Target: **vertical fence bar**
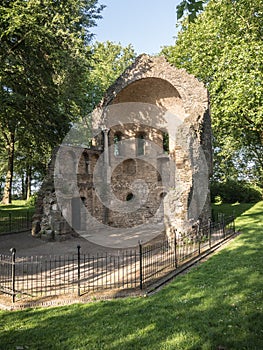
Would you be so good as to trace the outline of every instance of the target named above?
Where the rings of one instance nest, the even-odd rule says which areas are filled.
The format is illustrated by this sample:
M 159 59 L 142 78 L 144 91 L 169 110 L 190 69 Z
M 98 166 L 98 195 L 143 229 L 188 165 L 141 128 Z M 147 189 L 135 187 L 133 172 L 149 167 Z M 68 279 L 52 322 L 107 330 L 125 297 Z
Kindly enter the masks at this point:
M 209 248 L 211 248 L 211 240 L 212 236 L 211 238 L 212 234 L 212 221 L 210 217 L 208 220 L 208 231 L 209 229 L 208 233 L 209 237 L 208 236 L 209 240 Z
M 223 213 L 222 218 L 222 228 L 223 238 L 225 238 L 225 218 Z
M 105 270 L 105 287 L 107 290 L 108 278 L 108 255 L 106 251 L 105 256 L 105 269 L 103 265 L 102 266 L 102 289 L 103 287 L 103 270 Z M 102 258 L 102 264 L 104 260 Z
M 175 268 L 176 270 L 178 266 L 177 253 L 177 245 L 176 232 L 174 235 L 174 256 Z
M 143 264 L 142 249 L 142 245 L 140 240 L 139 242 L 139 271 L 140 279 L 139 277 L 140 283 L 140 290 L 144 289 L 143 288 L 143 269 L 142 262 Z
M 15 248 L 11 248 L 10 250 L 12 254 L 12 273 L 11 271 L 12 277 L 12 302 L 15 303 L 15 262 L 16 254 L 16 250 Z
M 80 247 L 81 249 L 80 245 L 77 246 L 78 254 L 78 296 L 80 296 Z
M 198 246 L 198 255 L 200 255 L 201 251 L 201 243 L 200 228 L 200 223 L 198 219 L 197 226 L 197 230 Z

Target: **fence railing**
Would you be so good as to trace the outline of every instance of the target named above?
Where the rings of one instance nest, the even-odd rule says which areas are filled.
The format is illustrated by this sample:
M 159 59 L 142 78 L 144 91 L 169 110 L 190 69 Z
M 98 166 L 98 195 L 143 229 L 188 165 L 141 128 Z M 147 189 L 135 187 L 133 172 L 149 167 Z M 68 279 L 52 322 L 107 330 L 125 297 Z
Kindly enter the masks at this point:
M 12 248 L 10 255 L 0 255 L 0 292 L 11 296 L 13 302 L 26 297 L 56 296 L 66 294 L 75 294 L 79 296 L 92 292 L 113 289 L 141 290 L 146 289 L 161 278 L 199 256 L 235 233 L 234 218 L 229 218 L 219 223 L 210 223 L 205 226 L 199 226 L 194 232 L 154 244 L 139 244 L 137 248 L 120 252 L 116 255 L 104 254 L 90 255 L 81 253 L 81 247 L 77 246 L 76 253 L 70 256 L 59 256 L 43 257 L 39 256 L 25 257 L 17 257 L 16 249 Z
M 31 228 L 33 212 L 29 211 L 21 213 L 13 211 L 11 212 L 1 211 L 0 216 L 0 234 L 19 232 L 30 229 Z

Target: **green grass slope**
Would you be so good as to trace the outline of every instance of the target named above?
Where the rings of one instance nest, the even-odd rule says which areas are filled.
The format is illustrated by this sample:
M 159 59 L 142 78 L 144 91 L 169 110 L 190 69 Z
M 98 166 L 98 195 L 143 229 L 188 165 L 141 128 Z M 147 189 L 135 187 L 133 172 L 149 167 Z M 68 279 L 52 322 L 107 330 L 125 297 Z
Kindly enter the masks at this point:
M 263 349 L 263 318 L 262 314 L 263 302 L 262 270 L 263 266 L 262 251 L 262 238 L 263 202 L 260 202 L 238 217 L 236 224 L 243 232 L 237 238 L 207 261 L 199 265 L 188 273 L 178 277 L 159 292 L 150 297 L 98 302 L 86 305 L 76 305 L 45 309 L 30 309 L 13 312 L 0 311 L 0 349 L 5 350 L 21 348 L 28 349 L 48 349 L 79 350 L 108 349 L 115 350 L 140 349 L 213 350 L 239 350 L 243 349 L 252 350 L 258 350 Z

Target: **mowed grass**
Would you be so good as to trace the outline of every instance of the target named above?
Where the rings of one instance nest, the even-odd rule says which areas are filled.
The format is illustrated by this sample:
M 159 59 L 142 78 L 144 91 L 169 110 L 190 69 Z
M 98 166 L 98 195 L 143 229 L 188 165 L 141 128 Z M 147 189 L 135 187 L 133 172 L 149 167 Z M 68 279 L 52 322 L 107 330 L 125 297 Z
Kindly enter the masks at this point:
M 12 204 L 4 205 L 0 203 L 0 233 L 15 232 L 25 227 L 27 228 L 35 211 L 34 207 L 26 201 L 22 200 L 15 200 Z
M 244 212 L 246 211 L 255 205 L 254 203 L 240 203 L 228 204 L 225 203 L 221 204 L 212 204 L 213 217 L 214 215 L 215 219 L 218 215 L 219 214 L 225 214 L 226 218 L 227 217 L 234 215 L 234 217 L 238 217 L 239 216 Z
M 30 212 L 34 212 L 35 208 L 25 200 L 15 200 L 10 204 L 6 205 L 0 204 L 0 216 L 3 216 L 7 214 L 8 212 L 13 213 L 25 213 L 29 211 Z
M 243 349 L 258 350 L 263 349 L 263 321 L 262 310 L 263 306 L 262 245 L 263 232 L 262 228 L 263 212 L 263 202 L 259 202 L 239 216 L 236 223 L 243 233 L 205 262 L 192 269 L 189 273 L 179 276 L 160 291 L 152 296 L 143 298 L 133 298 L 95 302 L 90 304 L 42 309 L 30 309 L 12 312 L 0 311 L 0 350 L 17 349 L 63 349 L 78 350 L 108 349 L 115 350 L 140 349 L 213 350 L 239 350 Z

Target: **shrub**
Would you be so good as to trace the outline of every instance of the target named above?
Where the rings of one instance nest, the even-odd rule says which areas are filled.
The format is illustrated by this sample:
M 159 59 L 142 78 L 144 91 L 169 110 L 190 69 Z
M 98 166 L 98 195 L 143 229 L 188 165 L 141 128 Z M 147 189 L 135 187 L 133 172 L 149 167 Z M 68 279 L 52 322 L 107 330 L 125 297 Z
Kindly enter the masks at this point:
M 237 203 L 235 202 L 244 203 L 254 203 L 262 200 L 262 189 L 250 183 L 243 181 L 228 180 L 225 182 L 211 182 L 211 199 L 214 204 L 220 198 L 223 203 Z
M 38 194 L 36 193 L 34 194 L 27 200 L 26 204 L 29 206 L 34 207 L 35 205 Z

